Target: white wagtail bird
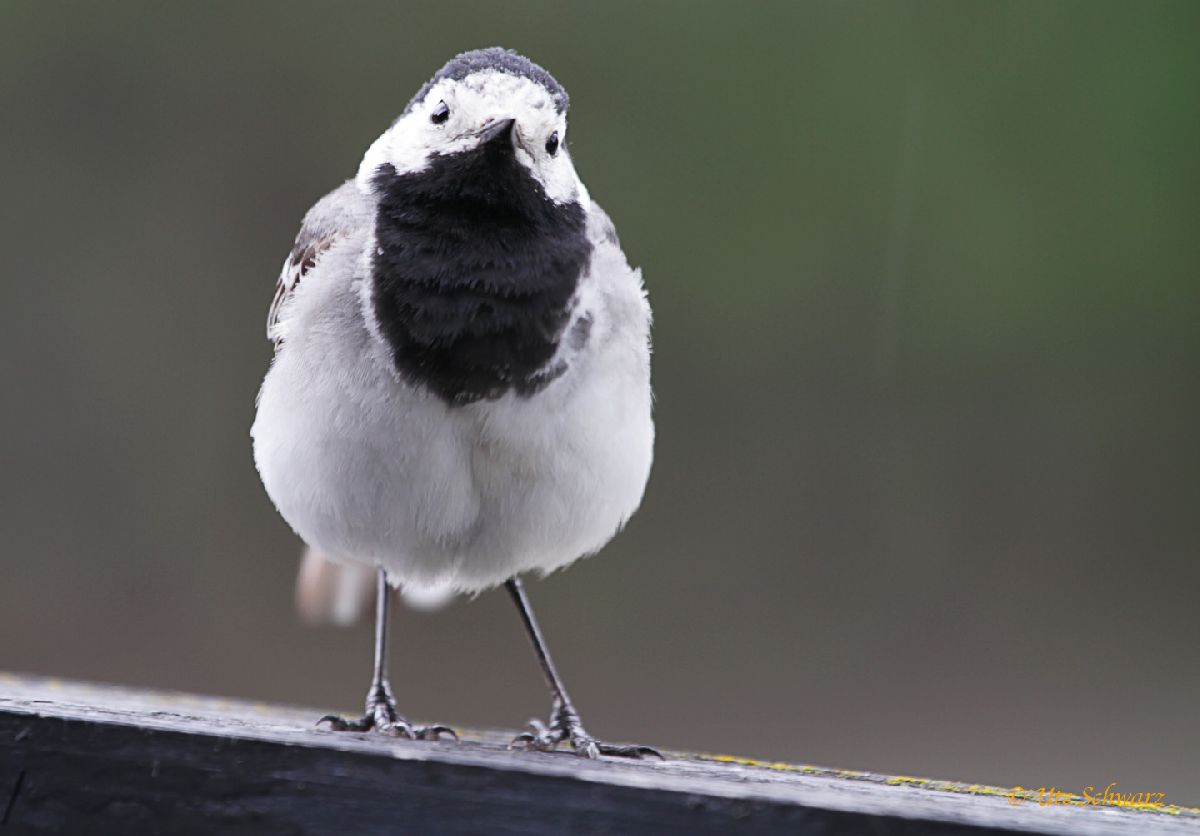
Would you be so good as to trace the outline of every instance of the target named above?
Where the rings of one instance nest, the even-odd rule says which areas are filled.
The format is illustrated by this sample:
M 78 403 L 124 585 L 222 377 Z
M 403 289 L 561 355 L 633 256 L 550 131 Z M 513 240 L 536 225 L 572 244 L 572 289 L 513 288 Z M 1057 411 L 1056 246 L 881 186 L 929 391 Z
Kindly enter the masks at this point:
M 526 572 L 548 573 L 603 548 L 639 506 L 652 462 L 649 311 L 640 273 L 628 265 L 611 222 L 580 181 L 566 146 L 568 94 L 546 70 L 514 52 L 492 48 L 460 54 L 437 72 L 366 152 L 355 176 L 321 199 L 308 213 L 282 270 L 267 327 L 276 352 L 261 389 L 252 433 L 257 470 L 275 507 L 311 550 L 377 570 L 374 672 L 363 719 L 324 718 L 335 730 L 370 730 L 429 740 L 452 731 L 444 726 L 416 727 L 397 714 L 385 667 L 389 586 L 448 587 L 464 593 L 507 586 L 553 693 L 550 723 L 535 722 L 513 745 L 548 751 L 565 741 L 585 757 L 658 755 L 652 748 L 601 743 L 587 733 L 550 657 L 519 577 Z

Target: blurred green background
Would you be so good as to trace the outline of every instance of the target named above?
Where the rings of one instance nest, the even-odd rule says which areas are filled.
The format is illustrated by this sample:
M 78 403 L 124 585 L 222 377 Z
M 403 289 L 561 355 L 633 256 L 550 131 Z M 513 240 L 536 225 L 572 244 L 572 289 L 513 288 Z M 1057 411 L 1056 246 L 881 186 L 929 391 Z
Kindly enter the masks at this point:
M 629 259 L 643 267 L 656 315 L 657 461 L 643 508 L 604 554 L 529 588 L 564 674 L 593 732 L 639 742 L 1026 787 L 1105 785 L 1164 792 L 1173 803 L 1200 802 L 1200 554 L 1200 3 L 374 3 L 72 4 L 5 1 L 0 7 L 0 244 L 3 289 L 0 523 L 5 540 L 0 605 L 0 668 L 353 710 L 369 677 L 370 629 L 305 629 L 292 614 L 292 582 L 300 545 L 267 501 L 252 465 L 248 435 L 256 389 L 272 353 L 263 326 L 278 269 L 307 206 L 355 171 L 360 155 L 427 77 L 458 50 L 493 44 L 515 47 L 552 70 L 572 94 L 570 144 L 581 176 L 616 221 Z M 403 612 L 394 623 L 394 687 L 406 713 L 461 724 L 514 726 L 549 710 L 539 673 L 507 599 L 493 592 L 432 615 Z

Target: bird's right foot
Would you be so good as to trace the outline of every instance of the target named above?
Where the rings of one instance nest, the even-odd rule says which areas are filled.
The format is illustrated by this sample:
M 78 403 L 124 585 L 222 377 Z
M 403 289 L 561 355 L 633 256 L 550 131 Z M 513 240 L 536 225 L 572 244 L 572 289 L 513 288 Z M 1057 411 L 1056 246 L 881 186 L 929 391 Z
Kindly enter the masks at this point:
M 440 740 L 443 734 L 456 741 L 458 737 L 455 731 L 447 725 L 433 724 L 426 726 L 416 726 L 397 714 L 394 701 L 387 684 L 384 683 L 376 687 L 368 694 L 365 713 L 361 719 L 353 720 L 334 715 L 327 715 L 318 720 L 317 725 L 328 724 L 329 730 L 361 732 L 372 731 L 382 734 L 416 740 Z

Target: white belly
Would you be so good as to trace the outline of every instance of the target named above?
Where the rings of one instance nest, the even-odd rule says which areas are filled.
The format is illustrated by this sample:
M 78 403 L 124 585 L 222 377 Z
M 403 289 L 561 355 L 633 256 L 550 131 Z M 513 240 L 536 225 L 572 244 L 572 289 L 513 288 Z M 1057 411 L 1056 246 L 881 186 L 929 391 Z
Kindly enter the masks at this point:
M 397 379 L 386 353 L 364 328 L 354 285 L 321 289 L 329 298 L 310 301 L 309 310 L 320 311 L 321 327 L 307 328 L 282 346 L 264 382 L 253 432 L 255 459 L 267 491 L 284 518 L 307 544 L 332 557 L 383 565 L 397 581 L 425 584 L 447 583 L 463 591 L 479 590 L 528 570 L 552 571 L 602 547 L 638 507 L 650 471 L 653 437 L 646 323 L 632 323 L 629 329 L 600 328 L 594 349 L 575 361 L 569 371 L 530 399 L 508 394 L 497 400 L 454 407 Z

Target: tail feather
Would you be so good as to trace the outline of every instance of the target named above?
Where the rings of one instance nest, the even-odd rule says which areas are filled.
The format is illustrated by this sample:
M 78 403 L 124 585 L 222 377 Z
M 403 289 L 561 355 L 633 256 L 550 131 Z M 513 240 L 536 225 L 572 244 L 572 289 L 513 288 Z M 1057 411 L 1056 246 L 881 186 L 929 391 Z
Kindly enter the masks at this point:
M 371 567 L 358 564 L 333 562 L 311 549 L 305 549 L 296 584 L 296 607 L 303 620 L 312 624 L 333 624 L 346 627 L 360 620 L 369 609 L 375 584 L 376 573 Z
M 312 624 L 334 624 L 340 626 L 349 626 L 361 620 L 370 610 L 376 583 L 376 569 L 362 564 L 333 561 L 311 549 L 305 549 L 296 583 L 296 607 L 303 620 Z M 410 607 L 417 610 L 430 611 L 442 608 L 453 599 L 455 592 L 451 586 L 443 585 L 420 587 L 407 584 L 401 591 L 401 598 Z

